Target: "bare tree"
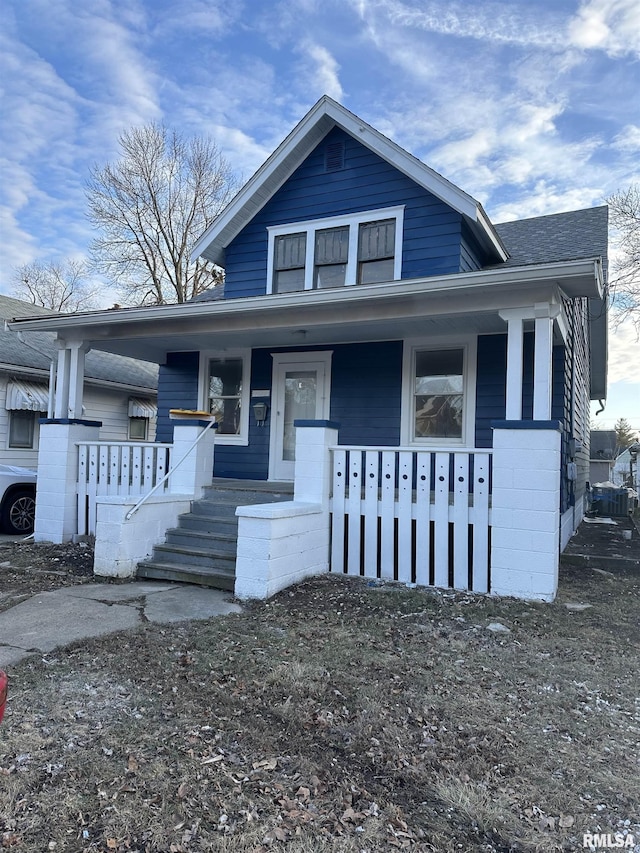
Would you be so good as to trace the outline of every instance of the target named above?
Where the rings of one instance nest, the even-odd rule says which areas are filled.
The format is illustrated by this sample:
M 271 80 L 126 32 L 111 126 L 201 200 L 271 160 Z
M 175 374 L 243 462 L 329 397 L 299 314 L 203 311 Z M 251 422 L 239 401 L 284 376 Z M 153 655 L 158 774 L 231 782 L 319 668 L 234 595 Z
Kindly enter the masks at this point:
M 611 224 L 615 230 L 614 241 L 619 253 L 618 258 L 614 266 L 611 282 L 612 300 L 614 311 L 620 320 L 631 319 L 640 333 L 640 185 L 632 184 L 627 190 L 620 190 L 607 199 Z
M 87 189 L 90 220 L 100 233 L 92 245 L 92 256 L 96 267 L 118 287 L 125 301 L 131 304 L 161 304 L 187 301 L 221 280 L 222 271 L 213 265 L 190 261 L 190 255 L 196 241 L 211 223 L 236 188 L 229 164 L 211 140 L 185 137 L 156 123 L 125 131 L 120 137 L 121 159 L 102 168 L 94 167 Z
M 99 288 L 89 283 L 86 265 L 82 261 L 67 260 L 60 262 L 33 262 L 15 269 L 12 278 L 12 294 L 17 298 L 58 312 L 71 313 L 97 308 Z

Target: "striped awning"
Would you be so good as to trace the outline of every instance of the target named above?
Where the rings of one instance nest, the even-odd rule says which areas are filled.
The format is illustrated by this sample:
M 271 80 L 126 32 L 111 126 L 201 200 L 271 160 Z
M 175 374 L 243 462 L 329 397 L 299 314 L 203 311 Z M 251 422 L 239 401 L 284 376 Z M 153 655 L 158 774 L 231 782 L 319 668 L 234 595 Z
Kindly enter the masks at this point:
M 157 412 L 156 404 L 150 400 L 139 398 L 130 398 L 128 410 L 129 417 L 135 417 L 152 419 L 156 418 Z
M 7 386 L 6 399 L 5 405 L 7 410 L 24 410 L 38 412 L 47 412 L 48 408 L 49 390 L 47 385 L 24 382 L 15 380 L 9 382 Z

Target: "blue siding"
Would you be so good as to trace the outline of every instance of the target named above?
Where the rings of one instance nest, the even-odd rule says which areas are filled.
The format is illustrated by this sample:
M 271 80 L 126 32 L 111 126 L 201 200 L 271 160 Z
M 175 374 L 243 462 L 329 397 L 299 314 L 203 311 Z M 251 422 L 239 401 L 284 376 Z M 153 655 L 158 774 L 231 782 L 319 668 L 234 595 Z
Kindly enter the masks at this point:
M 475 446 L 491 448 L 493 439 L 491 421 L 498 419 L 504 419 L 506 415 L 506 367 L 507 339 L 506 335 L 487 335 L 478 337 L 477 351 L 476 413 Z
M 461 271 L 466 272 L 478 270 L 482 268 L 482 253 L 476 239 L 472 235 L 466 223 L 463 223 L 461 250 Z
M 328 346 L 313 349 L 318 351 L 332 349 L 331 403 L 330 418 L 340 424 L 339 439 L 340 444 L 386 445 L 398 446 L 400 442 L 400 421 L 402 354 L 402 342 L 391 342 Z M 271 417 L 269 416 L 265 427 L 258 427 L 250 413 L 249 446 L 227 446 L 217 444 L 215 454 L 215 474 L 220 477 L 267 479 Z M 251 389 L 272 389 L 272 352 L 307 352 L 306 348 L 284 348 L 280 349 L 255 350 L 252 355 Z
M 313 350 L 332 349 L 331 403 L 330 419 L 340 424 L 339 444 L 399 446 L 400 442 L 402 359 L 402 341 L 391 341 L 318 347 Z M 488 335 L 478 337 L 475 444 L 479 447 L 492 447 L 491 421 L 505 418 L 506 335 Z M 171 441 L 172 425 L 168 418 L 168 408 L 197 406 L 198 353 L 172 353 L 160 371 L 158 432 L 157 441 Z M 221 477 L 267 479 L 271 417 L 264 427 L 258 427 L 250 412 L 249 446 L 217 445 L 215 453 L 215 474 Z M 253 350 L 251 369 L 251 389 L 272 389 L 272 352 L 307 352 L 306 347 Z M 554 349 L 554 400 L 553 417 L 561 417 L 564 404 L 564 348 Z M 529 407 L 532 396 L 532 371 L 528 368 L 524 398 Z M 532 369 L 533 344 L 532 335 L 526 335 L 526 360 Z
M 340 423 L 339 444 L 399 446 L 400 442 L 401 380 L 402 374 L 402 341 L 358 344 L 335 347 L 332 359 L 331 420 Z
M 158 396 L 158 414 L 156 432 L 156 441 L 163 442 L 171 442 L 173 438 L 173 425 L 169 418 L 169 408 L 183 408 L 190 409 L 197 408 L 198 402 L 198 384 L 199 352 L 184 352 L 182 353 L 168 353 L 166 364 L 160 366 L 159 373 Z
M 402 267 L 402 278 L 408 278 L 455 273 L 465 270 L 479 268 L 481 261 L 477 248 L 467 235 L 463 241 L 461 216 L 343 131 L 334 128 L 226 249 L 225 296 L 229 298 L 264 294 L 266 290 L 268 226 L 350 213 L 396 205 L 405 205 L 404 237 Z M 324 155 L 326 143 L 340 140 L 345 142 L 345 168 L 335 172 L 325 172 Z

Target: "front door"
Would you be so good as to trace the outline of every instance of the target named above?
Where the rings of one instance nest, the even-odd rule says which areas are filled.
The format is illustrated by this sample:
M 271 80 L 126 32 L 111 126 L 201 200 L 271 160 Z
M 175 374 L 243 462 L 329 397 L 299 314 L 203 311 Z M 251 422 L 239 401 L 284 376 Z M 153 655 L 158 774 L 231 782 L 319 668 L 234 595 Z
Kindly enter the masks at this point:
M 274 354 L 269 478 L 269 480 L 294 480 L 295 447 L 295 432 L 294 421 L 299 419 L 312 420 L 329 419 L 330 399 L 329 395 L 331 352 Z

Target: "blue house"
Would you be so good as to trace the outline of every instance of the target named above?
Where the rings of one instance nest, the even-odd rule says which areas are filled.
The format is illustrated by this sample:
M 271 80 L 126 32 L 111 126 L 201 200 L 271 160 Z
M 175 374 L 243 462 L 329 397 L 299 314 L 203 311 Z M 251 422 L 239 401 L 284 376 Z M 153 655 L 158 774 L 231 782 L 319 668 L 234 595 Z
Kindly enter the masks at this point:
M 607 208 L 599 207 L 493 225 L 477 201 L 329 97 L 321 98 L 201 237 L 193 253 L 225 269 L 225 284 L 187 304 L 118 310 L 14 324 L 57 331 L 66 358 L 59 369 L 60 419 L 81 417 L 68 398 L 69 374 L 81 372 L 81 352 L 88 346 L 159 363 L 157 443 L 172 444 L 177 410 L 215 414 L 217 431 L 210 482 L 237 492 L 240 540 L 230 556 L 237 594 L 268 594 L 311 571 L 328 570 L 398 581 L 545 598 L 555 595 L 559 554 L 581 520 L 589 462 L 589 401 L 606 397 L 607 313 L 606 295 Z M 265 547 L 269 582 L 250 580 L 239 590 L 238 573 L 253 574 Z M 321 535 L 309 534 L 310 505 L 322 507 Z M 151 563 L 160 564 L 161 543 Z

